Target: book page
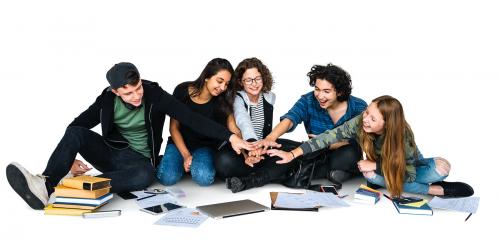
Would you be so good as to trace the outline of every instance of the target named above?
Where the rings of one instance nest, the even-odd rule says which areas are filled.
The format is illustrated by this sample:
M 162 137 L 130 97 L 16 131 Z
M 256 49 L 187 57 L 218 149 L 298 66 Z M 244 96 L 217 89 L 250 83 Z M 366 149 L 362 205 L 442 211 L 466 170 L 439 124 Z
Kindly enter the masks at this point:
M 463 212 L 471 213 L 475 213 L 477 211 L 479 203 L 480 198 L 478 197 L 455 198 L 444 199 L 438 197 L 434 197 L 428 204 L 433 208 L 452 210 Z

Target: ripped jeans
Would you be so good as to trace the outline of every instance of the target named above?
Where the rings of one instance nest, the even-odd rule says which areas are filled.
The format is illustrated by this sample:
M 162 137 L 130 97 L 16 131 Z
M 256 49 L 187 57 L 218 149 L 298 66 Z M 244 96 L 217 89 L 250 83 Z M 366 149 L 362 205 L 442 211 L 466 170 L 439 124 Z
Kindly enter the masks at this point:
M 421 194 L 428 194 L 430 184 L 436 182 L 444 180 L 448 175 L 441 175 L 436 169 L 435 158 L 422 158 L 418 160 L 419 164 L 416 168 L 416 178 L 414 182 L 405 182 L 403 186 L 403 191 L 405 192 Z M 365 178 L 368 182 L 384 187 L 386 186 L 384 177 L 378 174 L 374 173 L 374 175 L 369 177 L 365 176 Z

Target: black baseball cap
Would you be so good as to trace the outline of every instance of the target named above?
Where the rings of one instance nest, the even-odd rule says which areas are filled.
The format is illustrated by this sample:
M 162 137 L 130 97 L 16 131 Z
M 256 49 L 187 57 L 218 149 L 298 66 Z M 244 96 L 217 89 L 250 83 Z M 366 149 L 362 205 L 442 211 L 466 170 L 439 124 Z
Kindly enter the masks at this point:
M 135 65 L 131 63 L 127 62 L 121 62 L 117 64 L 116 64 L 107 72 L 106 77 L 112 89 L 117 89 L 131 82 L 130 79 L 131 77 L 135 77 L 135 73 L 137 78 L 141 77 L 140 76 L 139 72 Z

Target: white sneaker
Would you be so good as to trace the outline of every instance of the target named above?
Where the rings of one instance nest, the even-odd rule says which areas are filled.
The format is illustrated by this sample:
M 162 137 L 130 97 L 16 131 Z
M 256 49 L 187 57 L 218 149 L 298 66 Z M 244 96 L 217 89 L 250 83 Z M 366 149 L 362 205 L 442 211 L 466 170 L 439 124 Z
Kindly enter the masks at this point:
M 24 168 L 19 164 L 15 162 L 13 162 L 7 166 L 6 171 L 7 178 L 9 183 L 16 193 L 19 194 L 30 207 L 37 210 L 41 210 L 44 209 L 48 202 L 48 193 L 45 184 L 45 178 L 40 175 L 33 175 Z

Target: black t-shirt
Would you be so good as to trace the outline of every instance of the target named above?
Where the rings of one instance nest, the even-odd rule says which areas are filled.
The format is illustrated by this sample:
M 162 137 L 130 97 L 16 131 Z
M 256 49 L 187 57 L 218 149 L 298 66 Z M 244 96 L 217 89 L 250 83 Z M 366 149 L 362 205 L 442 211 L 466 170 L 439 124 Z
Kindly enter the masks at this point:
M 218 108 L 218 104 L 214 98 L 207 102 L 203 104 L 198 104 L 192 101 L 190 97 L 188 88 L 190 83 L 189 82 L 185 82 L 178 85 L 175 89 L 173 95 L 176 99 L 185 104 L 194 112 L 198 113 L 220 124 L 225 127 L 227 118 Z M 188 127 L 180 124 L 180 132 L 184 140 L 185 144 L 189 151 L 192 151 L 198 148 L 203 147 L 209 147 L 216 148 L 221 142 L 215 139 L 210 138 L 199 134 L 194 131 Z M 167 144 L 174 143 L 170 136 Z

